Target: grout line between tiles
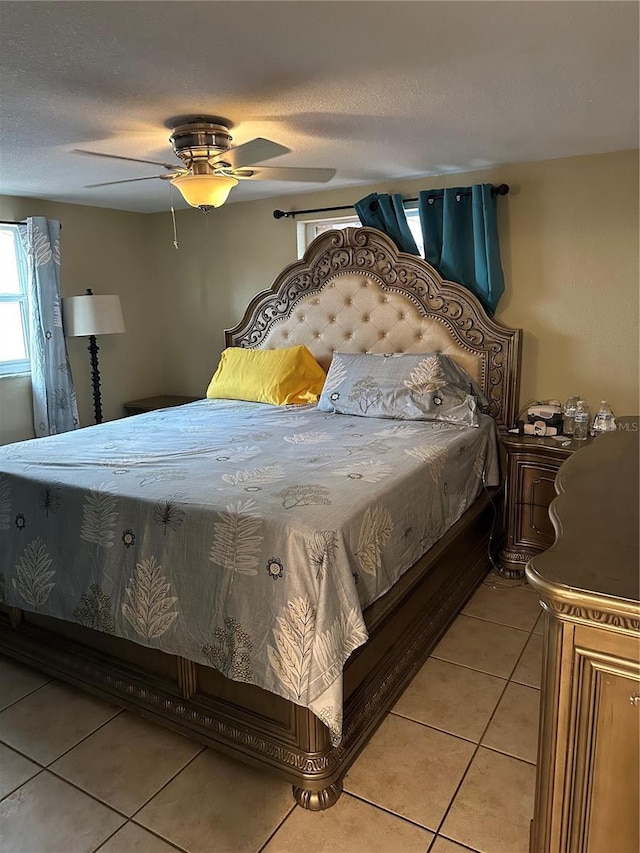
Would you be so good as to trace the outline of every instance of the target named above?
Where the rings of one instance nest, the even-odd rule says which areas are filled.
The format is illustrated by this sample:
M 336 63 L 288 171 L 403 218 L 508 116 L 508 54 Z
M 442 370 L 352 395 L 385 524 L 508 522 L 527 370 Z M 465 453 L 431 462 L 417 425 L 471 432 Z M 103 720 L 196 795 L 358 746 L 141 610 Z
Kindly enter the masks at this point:
M 40 767 L 49 769 L 50 765 L 65 755 L 89 737 L 98 731 L 122 713 L 125 709 L 117 706 L 112 703 L 107 703 L 118 709 L 114 714 L 59 755 L 47 763 L 34 758 L 8 742 L 0 738 L 0 743 L 8 747 L 34 763 L 38 764 Z M 74 687 L 57 679 L 52 678 L 40 686 L 0 711 L 0 715 L 6 710 L 35 693 L 47 684 L 54 682 L 67 686 Z M 78 690 L 81 695 L 91 695 L 79 690 Z M 60 774 L 53 772 L 58 776 Z
M 49 766 L 45 769 L 57 778 L 65 782 L 123 817 L 128 821 L 153 799 L 158 793 L 196 758 L 206 747 L 202 746 L 200 750 L 182 767 L 175 772 L 171 777 L 140 806 L 130 815 L 105 800 L 101 799 L 100 796 L 83 788 L 77 783 L 64 776 L 58 771 Z
M 427 723 L 404 715 L 398 712 L 390 711 L 388 713 L 410 722 L 414 723 L 428 729 L 432 729 L 439 732 L 472 744 L 475 745 L 479 742 L 472 738 L 464 736 L 458 733 L 441 728 L 431 723 Z
M 143 824 L 135 820 L 135 818 L 146 805 L 153 799 L 169 784 L 179 775 L 185 771 L 187 767 L 207 749 L 207 746 L 201 744 L 201 748 L 178 770 L 162 785 L 137 809 L 133 813 L 130 817 L 136 824 L 141 826 L 146 829 L 148 828 Z M 197 741 L 192 742 L 197 743 Z M 158 834 L 157 832 L 153 834 Z
M 537 620 L 530 629 L 516 628 L 512 626 L 501 625 L 504 627 L 511 628 L 527 635 L 528 638 L 514 662 L 507 676 L 498 675 L 473 668 L 467 665 L 451 661 L 444 661 L 462 667 L 466 669 L 495 677 L 503 681 L 503 687 L 492 712 L 477 742 L 453 733 L 442 730 L 417 720 L 407 718 L 400 714 L 392 711 L 388 713 L 393 713 L 397 716 L 425 727 L 440 731 L 448 735 L 473 744 L 474 748 L 472 756 L 450 800 L 446 810 L 438 825 L 436 830 L 424 826 L 404 816 L 390 810 L 378 804 L 371 802 L 363 797 L 345 790 L 346 794 L 362 801 L 418 827 L 434 833 L 434 837 L 428 848 L 430 850 L 451 808 L 481 745 L 483 739 L 492 721 L 505 693 L 515 671 L 526 648 L 537 622 Z M 492 750 L 515 760 L 532 765 L 524 760 L 496 750 Z M 432 653 L 430 657 L 440 660 L 445 660 Z M 469 616 L 469 618 L 479 618 L 477 617 Z
M 93 853 L 99 853 L 107 842 L 113 838 L 116 834 L 130 823 L 139 828 L 143 829 L 147 832 L 181 853 L 189 853 L 189 851 L 164 838 L 153 831 L 136 823 L 136 822 L 129 820 L 127 822 L 119 827 L 101 843 L 99 847 L 94 850 Z
M 60 781 L 74 788 L 81 793 L 123 818 L 125 822 L 129 819 L 128 816 L 118 809 L 101 799 L 96 795 L 89 792 L 79 786 L 79 785 L 64 777 L 48 767 L 43 769 Z
M 66 755 L 86 740 L 105 726 L 121 714 L 124 710 L 123 708 L 119 708 L 117 712 L 110 717 L 59 755 L 44 765 L 47 769 L 51 769 L 51 765 Z M 53 770 L 50 771 L 61 778 L 60 774 Z
M 499 678 L 506 681 L 510 681 L 530 640 L 537 620 L 533 627 L 529 629 L 516 628 L 496 622 L 491 623 L 527 634 L 528 638 L 519 654 L 517 659 L 508 676 L 501 675 L 476 668 L 466 664 L 440 657 L 436 654 L 437 646 L 427 659 L 432 658 L 477 672 Z M 463 615 L 468 618 L 477 619 L 480 621 L 488 622 L 490 620 L 485 620 L 460 612 L 456 618 Z
M 481 746 L 482 741 L 494 717 L 506 690 L 512 676 L 519 663 L 528 642 L 526 642 L 514 663 L 509 676 L 491 715 L 487 722 L 466 768 L 441 819 L 436 832 L 436 836 L 444 824 L 449 813 L 462 786 L 472 764 Z M 515 760 L 522 760 L 511 756 L 507 756 Z M 530 637 L 533 629 L 531 628 Z
M 52 682 L 55 679 L 51 678 L 42 684 L 26 693 L 22 696 L 1 709 L 0 714 L 12 707 L 19 702 L 34 694 L 43 687 Z
M 98 847 L 94 849 L 93 853 L 98 853 L 99 850 L 102 849 L 105 844 L 114 837 L 117 832 L 121 829 L 127 825 L 128 821 L 118 827 L 102 841 Z
M 350 791 L 345 790 L 341 796 L 349 796 L 375 808 L 376 809 L 401 820 L 406 823 L 435 835 L 435 830 L 432 829 L 404 815 L 397 813 L 391 809 L 369 800 L 362 796 Z
M 265 842 L 261 845 L 257 851 L 257 853 L 262 853 L 262 852 L 274 837 L 287 820 L 296 809 L 299 806 L 294 802 L 292 806 L 285 816 L 278 825 L 268 837 Z
M 537 622 L 537 617 L 531 628 L 525 628 L 508 624 L 484 617 L 478 616 L 474 614 L 468 613 L 463 610 L 457 616 L 463 616 L 491 624 L 498 625 L 502 627 L 511 628 L 529 634 L 532 632 Z
M 78 790 L 82 794 L 88 797 L 124 819 L 122 823 L 101 844 L 101 846 L 127 823 L 127 816 L 118 810 L 74 784 L 48 768 L 42 767 L 39 772 L 16 788 L 12 793 L 14 793 L 21 788 L 32 782 L 38 776 L 44 773 L 48 773 L 63 782 Z
M 3 740 L 0 740 L 0 744 L 12 750 L 31 762 L 36 764 L 42 769 L 46 769 L 46 764 L 44 764 L 40 761 L 31 757 L 25 753 L 20 749 Z
M 465 851 L 469 851 L 469 853 L 481 853 L 476 848 L 472 848 L 460 842 L 450 838 L 444 835 L 439 834 L 435 835 L 427 852 L 427 853 L 431 853 L 436 843 L 439 838 L 450 842 L 455 844 L 460 847 Z
M 444 824 L 444 823 L 461 788 L 471 766 L 477 754 L 480 747 L 480 743 L 486 732 L 495 714 L 497 708 L 501 701 L 507 686 L 505 686 L 487 723 L 474 750 L 469 762 L 462 775 L 436 830 L 436 836 Z
M 509 679 L 510 682 L 518 684 L 522 686 L 528 687 L 539 690 L 541 689 L 541 685 L 538 686 L 525 683 L 526 682 L 516 681 L 514 678 L 515 672 L 515 668 Z M 533 637 L 539 637 L 540 641 L 543 641 L 543 635 L 534 634 L 532 630 L 526 643 L 522 653 L 520 657 L 522 658 L 529 644 Z M 520 662 L 520 658 L 516 667 L 517 670 L 517 666 Z
M 22 787 L 32 781 L 46 769 L 40 766 L 40 770 L 31 777 L 18 785 L 0 798 L 0 803 L 20 789 Z
M 509 681 L 511 676 L 498 675 L 494 672 L 490 672 L 487 670 L 478 669 L 465 664 L 459 663 L 456 661 L 451 660 L 447 658 L 439 657 L 434 653 L 429 656 L 436 660 L 462 667 L 469 670 L 485 675 L 491 676 L 507 682 Z
M 497 753 L 505 756 L 511 758 L 521 761 L 534 767 L 536 767 L 536 762 L 512 754 L 496 747 L 485 744 L 478 744 L 486 749 Z
M 509 683 L 525 687 L 536 690 L 540 692 L 541 691 L 541 687 L 533 685 L 527 683 L 522 681 L 518 681 L 514 679 L 509 679 Z
M 426 723 L 421 720 L 414 720 L 413 717 L 405 717 L 404 714 L 400 714 L 395 711 L 389 711 L 388 713 L 400 718 L 401 720 L 405 720 L 409 723 L 413 723 L 426 729 L 433 729 L 433 731 L 462 740 L 466 743 L 470 743 L 475 746 L 480 742 L 470 737 L 466 737 L 456 732 L 451 732 L 446 729 L 442 729 L 438 726 L 435 726 L 431 723 Z M 502 690 L 503 694 L 506 688 L 505 686 Z M 500 697 L 499 702 L 502 697 L 502 693 L 500 693 Z M 487 675 L 484 672 L 480 675 Z M 505 681 L 502 677 L 500 680 Z

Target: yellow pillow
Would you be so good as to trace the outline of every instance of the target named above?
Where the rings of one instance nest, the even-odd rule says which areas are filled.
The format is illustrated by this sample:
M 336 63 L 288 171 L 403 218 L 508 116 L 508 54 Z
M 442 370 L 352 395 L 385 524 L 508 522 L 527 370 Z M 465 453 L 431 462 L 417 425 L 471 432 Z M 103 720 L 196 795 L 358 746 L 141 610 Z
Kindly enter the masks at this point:
M 233 347 L 225 349 L 222 353 L 219 365 L 208 387 L 206 397 L 212 398 L 237 399 L 281 405 L 317 402 L 327 375 L 304 345 L 271 350 L 247 349 Z

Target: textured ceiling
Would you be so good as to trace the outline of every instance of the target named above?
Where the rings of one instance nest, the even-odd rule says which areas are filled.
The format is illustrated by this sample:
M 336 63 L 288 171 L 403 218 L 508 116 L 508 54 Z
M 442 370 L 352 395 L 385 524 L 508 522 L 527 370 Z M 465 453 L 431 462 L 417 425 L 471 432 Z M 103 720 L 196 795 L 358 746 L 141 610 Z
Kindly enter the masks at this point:
M 488 166 L 634 148 L 638 145 L 638 3 L 630 2 L 287 2 L 227 0 L 223 2 L 4 2 L 0 2 L 0 191 L 4 193 L 144 212 L 166 210 L 169 204 L 168 182 L 157 180 L 89 190 L 86 184 L 157 174 L 154 166 L 84 157 L 71 152 L 76 147 L 153 160 L 173 161 L 166 121 L 173 116 L 207 113 L 230 118 L 235 145 L 263 135 L 292 149 L 266 165 L 335 167 L 338 175 L 327 185 L 245 181 L 232 191 L 231 201 L 476 169 Z

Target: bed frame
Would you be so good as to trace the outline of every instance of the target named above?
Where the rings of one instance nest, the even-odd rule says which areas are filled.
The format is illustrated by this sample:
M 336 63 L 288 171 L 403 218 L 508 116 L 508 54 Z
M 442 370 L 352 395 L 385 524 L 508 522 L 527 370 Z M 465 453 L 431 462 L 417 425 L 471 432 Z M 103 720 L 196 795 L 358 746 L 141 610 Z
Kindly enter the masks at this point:
M 295 801 L 312 811 L 327 808 L 338 800 L 346 771 L 488 570 L 488 551 L 495 510 L 488 495 L 482 495 L 447 534 L 384 595 L 364 612 L 370 640 L 352 654 L 345 667 L 343 737 L 339 746 L 332 746 L 327 728 L 309 710 L 252 685 L 231 681 L 211 668 L 72 623 L 13 608 L 0 607 L 0 652 L 129 709 L 246 762 L 269 768 L 292 783 Z M 463 287 L 444 280 L 422 259 L 398 252 L 389 238 L 372 228 L 350 229 L 325 233 L 313 242 L 302 260 L 283 269 L 271 288 L 252 299 L 240 324 L 226 333 L 226 345 L 269 348 L 305 343 L 326 368 L 334 351 L 413 352 L 440 351 L 451 354 L 478 380 L 489 401 L 488 410 L 502 430 L 514 421 L 518 399 L 520 330 L 510 330 L 488 317 L 478 301 Z

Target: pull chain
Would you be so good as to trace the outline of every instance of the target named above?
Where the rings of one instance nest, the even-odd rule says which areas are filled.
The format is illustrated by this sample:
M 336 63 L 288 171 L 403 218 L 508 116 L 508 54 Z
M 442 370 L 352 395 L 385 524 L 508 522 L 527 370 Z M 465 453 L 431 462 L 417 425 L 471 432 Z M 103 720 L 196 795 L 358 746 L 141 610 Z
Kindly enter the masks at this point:
M 173 203 L 172 189 L 172 185 L 169 183 L 170 208 L 172 217 L 173 237 L 173 245 L 176 250 L 179 249 L 179 245 L 177 235 L 177 227 L 176 222 L 175 211 Z

